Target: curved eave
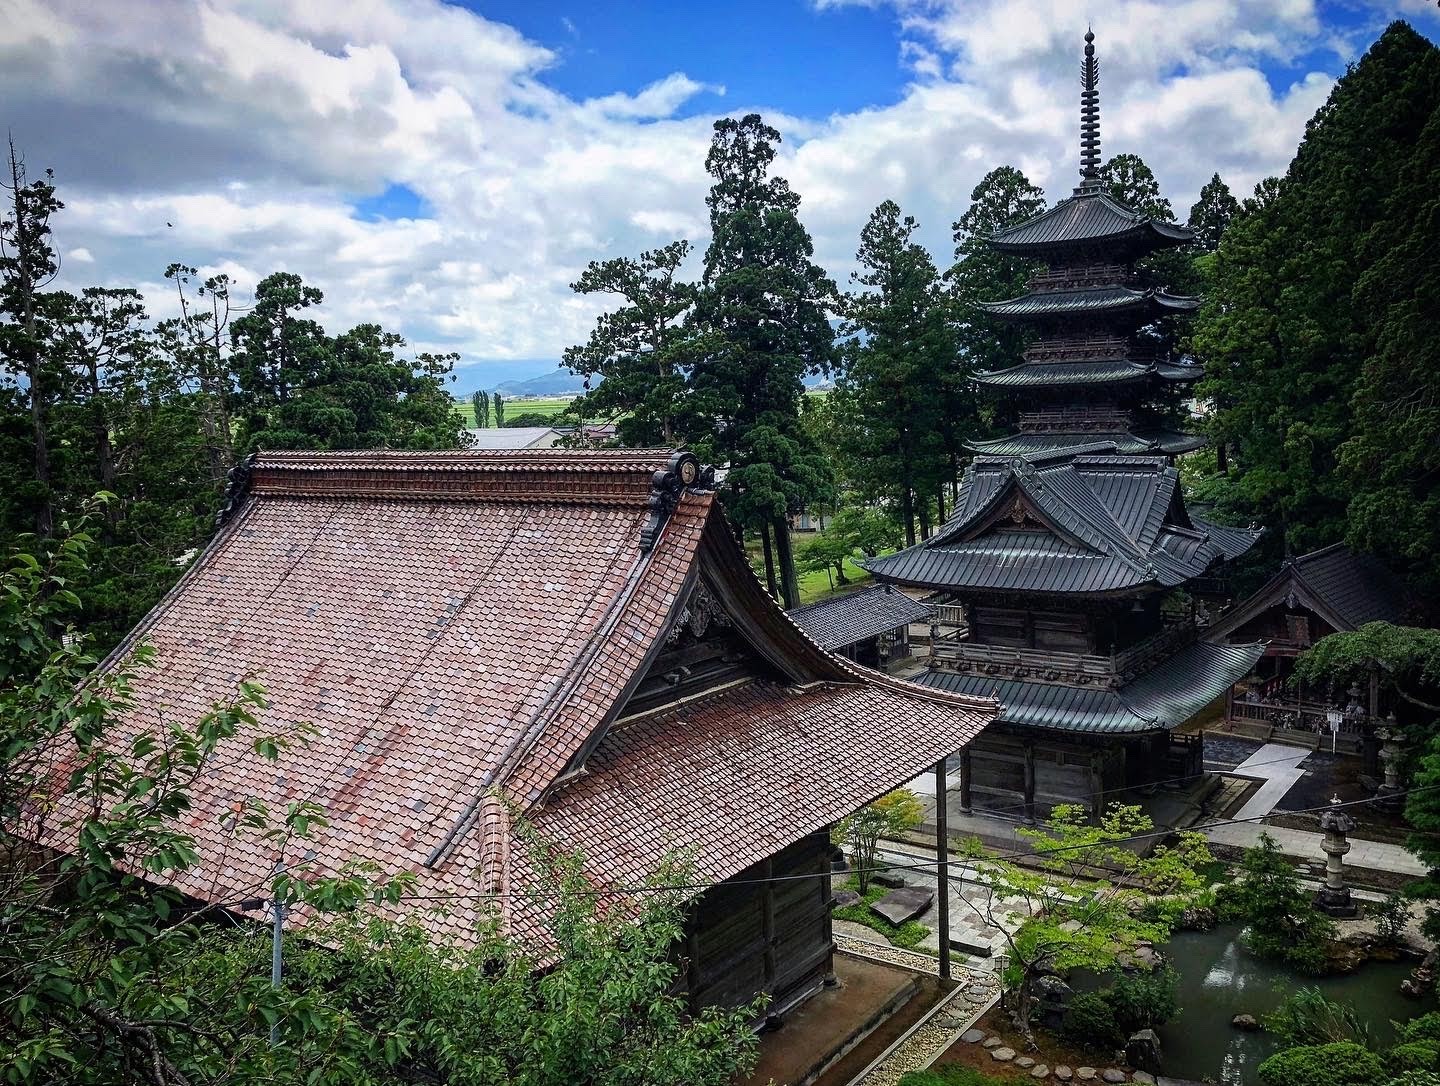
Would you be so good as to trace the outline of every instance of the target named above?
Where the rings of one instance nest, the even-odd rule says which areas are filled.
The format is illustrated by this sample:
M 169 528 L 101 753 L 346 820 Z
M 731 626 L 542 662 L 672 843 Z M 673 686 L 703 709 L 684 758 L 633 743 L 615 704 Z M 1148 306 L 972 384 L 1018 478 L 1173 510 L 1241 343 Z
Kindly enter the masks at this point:
M 1062 387 L 1142 382 L 1157 372 L 1142 363 L 1110 360 L 1058 363 L 1027 363 L 1004 369 L 976 374 L 975 379 L 978 384 L 994 387 L 1029 388 Z
M 1132 211 L 1102 191 L 1079 192 L 1025 221 L 997 232 L 988 239 L 992 248 L 1002 253 L 1039 259 L 1050 253 L 1060 253 L 1086 248 L 1119 247 L 1149 251 L 1183 245 L 1193 241 L 1193 233 L 1186 228 L 1158 221 Z
M 1102 432 L 1089 432 L 1031 434 L 1019 433 L 996 439 L 967 442 L 966 447 L 977 453 L 999 456 L 1032 456 L 1037 454 L 1056 455 L 1069 451 L 1090 451 L 1096 444 L 1109 444 L 1121 455 L 1153 454 L 1178 455 L 1204 447 L 1206 438 L 1170 431 Z
M 1192 312 L 1200 307 L 1200 299 L 1173 295 L 1160 291 L 1138 291 L 1127 288 L 1114 288 L 1104 290 L 1051 292 L 1033 293 L 997 302 L 977 303 L 980 309 L 996 319 L 1007 321 L 1033 321 L 1069 318 L 1078 316 L 1135 314 L 1143 318 L 1154 319 L 1171 314 Z

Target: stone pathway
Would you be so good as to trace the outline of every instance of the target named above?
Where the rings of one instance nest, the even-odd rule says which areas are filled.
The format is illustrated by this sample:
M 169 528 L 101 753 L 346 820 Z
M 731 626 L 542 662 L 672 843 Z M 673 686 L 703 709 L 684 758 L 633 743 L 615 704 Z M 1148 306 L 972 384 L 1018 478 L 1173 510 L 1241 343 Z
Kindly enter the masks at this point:
M 1240 818 L 1256 818 L 1269 814 L 1304 774 L 1301 764 L 1313 751 L 1282 744 L 1268 743 L 1256 750 L 1232 771 L 1235 775 L 1262 779 L 1264 783 L 1233 817 Z
M 1325 855 L 1321 849 L 1323 834 L 1256 823 L 1199 826 L 1200 831 L 1213 843 L 1242 848 L 1256 847 L 1263 832 L 1274 838 L 1284 856 L 1323 865 Z M 1400 845 L 1359 839 L 1351 837 L 1351 850 L 1345 858 L 1346 866 L 1422 877 L 1427 872 L 1424 864 Z
M 1010 1063 L 1016 1067 L 1027 1070 L 1037 1083 L 1069 1083 L 1073 1082 L 1118 1084 L 1133 1082 L 1147 1084 L 1156 1081 L 1148 1073 L 1115 1067 L 1097 1068 L 1087 1066 L 1074 1068 L 1058 1065 L 1052 1068 L 1027 1056 L 1018 1056 L 1015 1050 L 1005 1045 L 1002 1038 L 979 1029 L 969 1029 L 961 1035 L 960 1040 L 965 1043 L 978 1045 L 989 1050 L 990 1059 L 999 1063 Z

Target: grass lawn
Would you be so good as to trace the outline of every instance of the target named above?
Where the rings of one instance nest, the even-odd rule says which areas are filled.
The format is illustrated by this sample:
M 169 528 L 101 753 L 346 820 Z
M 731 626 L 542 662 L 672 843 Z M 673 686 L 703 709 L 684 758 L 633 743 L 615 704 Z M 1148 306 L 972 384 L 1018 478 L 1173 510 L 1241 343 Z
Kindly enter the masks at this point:
M 840 592 L 850 591 L 872 580 L 869 574 L 862 569 L 851 560 L 847 559 L 845 563 L 845 573 L 850 584 L 832 588 L 830 578 L 825 571 L 798 574 L 798 585 L 801 604 L 808 604 Z
M 573 397 L 552 397 L 521 400 L 504 399 L 505 414 L 507 418 L 513 418 L 521 414 L 541 414 L 549 417 L 560 414 L 573 402 Z M 475 427 L 475 418 L 474 405 L 470 399 L 456 400 L 456 407 L 468 427 Z M 495 428 L 493 405 L 489 428 Z
M 889 892 L 889 888 L 873 884 L 859 902 L 832 910 L 834 918 L 861 924 L 883 934 L 893 945 L 914 950 L 929 934 L 929 929 L 918 921 L 912 920 L 897 926 L 870 910 L 868 906 Z M 843 888 L 858 892 L 858 882 L 853 875 L 843 883 Z

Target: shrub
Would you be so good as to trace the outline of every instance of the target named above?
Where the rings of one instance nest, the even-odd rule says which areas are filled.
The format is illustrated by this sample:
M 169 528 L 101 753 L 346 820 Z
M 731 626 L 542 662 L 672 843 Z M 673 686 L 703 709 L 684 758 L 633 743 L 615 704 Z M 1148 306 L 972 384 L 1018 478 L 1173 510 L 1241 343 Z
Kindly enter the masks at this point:
M 1080 1046 L 1097 1048 L 1114 1046 L 1123 1040 L 1115 1014 L 1106 992 L 1084 992 L 1075 995 L 1068 1005 L 1062 1032 L 1067 1040 Z
M 882 836 L 900 834 L 920 824 L 923 819 L 924 808 L 915 794 L 905 789 L 897 789 L 841 820 L 832 831 L 832 842 L 850 848 L 859 890 L 863 895 L 869 890 L 871 877 L 875 870 L 878 842 Z
M 1396 946 L 1402 941 L 1405 928 L 1411 918 L 1411 904 L 1401 893 L 1393 893 L 1380 902 L 1369 906 L 1366 913 L 1375 920 L 1377 938 L 1385 945 Z
M 1228 921 L 1241 921 L 1248 925 L 1244 938 L 1246 946 L 1258 956 L 1281 960 L 1300 970 L 1313 973 L 1323 972 L 1326 966 L 1328 944 L 1334 938 L 1335 924 L 1316 907 L 1307 891 L 1301 887 L 1295 871 L 1268 834 L 1262 833 L 1257 847 L 1246 850 L 1238 879 L 1221 890 L 1217 897 L 1221 918 Z
M 1413 1070 L 1404 1072 L 1389 1081 L 1385 1086 L 1440 1086 L 1440 1073 L 1432 1071 L 1419 1071 Z
M 1102 994 L 1112 1009 L 1115 1023 L 1125 1037 L 1139 1029 L 1157 1028 L 1174 1017 L 1178 1010 L 1178 974 L 1169 965 L 1162 965 L 1146 973 L 1119 975 L 1112 987 Z
M 1398 1044 L 1386 1054 L 1385 1061 L 1390 1072 L 1397 1075 L 1409 1071 L 1432 1071 L 1440 1067 L 1440 1049 L 1435 1043 L 1426 1041 L 1415 1041 Z
M 1382 1086 L 1389 1078 L 1379 1057 L 1352 1041 L 1331 1044 L 1291 1048 L 1272 1055 L 1259 1065 L 1257 1072 L 1261 1086 Z
M 1440 1048 L 1440 1012 L 1432 1011 L 1402 1023 L 1396 1023 L 1397 1035 L 1400 1043 L 1421 1042 L 1431 1042 Z
M 1314 1045 L 1347 1041 L 1368 1044 L 1369 1038 L 1368 1029 L 1350 1005 L 1326 998 L 1317 987 L 1302 987 L 1290 996 L 1272 1013 L 1264 1017 L 1265 1028 L 1290 1045 Z

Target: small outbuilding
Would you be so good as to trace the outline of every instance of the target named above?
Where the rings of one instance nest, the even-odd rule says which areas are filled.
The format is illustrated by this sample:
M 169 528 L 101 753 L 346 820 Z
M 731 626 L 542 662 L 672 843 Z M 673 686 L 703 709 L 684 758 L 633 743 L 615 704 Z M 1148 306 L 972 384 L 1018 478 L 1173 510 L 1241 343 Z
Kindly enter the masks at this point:
M 882 669 L 890 662 L 910 655 L 909 627 L 913 624 L 930 624 L 935 616 L 935 608 L 912 598 L 887 583 L 836 596 L 788 612 L 791 618 L 821 647 L 866 666 Z

